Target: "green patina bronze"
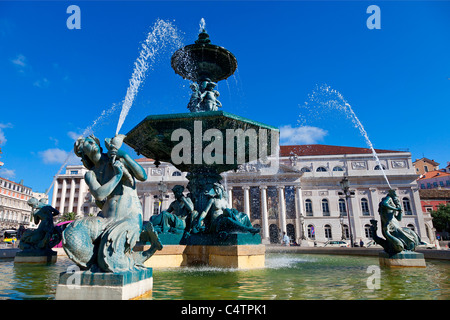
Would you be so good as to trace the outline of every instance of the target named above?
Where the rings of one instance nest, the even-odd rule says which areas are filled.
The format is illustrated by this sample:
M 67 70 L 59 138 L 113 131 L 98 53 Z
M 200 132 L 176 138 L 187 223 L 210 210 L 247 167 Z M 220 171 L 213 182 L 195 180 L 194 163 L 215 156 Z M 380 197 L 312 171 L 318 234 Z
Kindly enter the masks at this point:
M 53 221 L 54 216 L 60 215 L 59 211 L 47 204 L 33 197 L 27 202 L 30 207 L 32 207 L 32 216 L 34 223 L 38 226 L 36 230 L 26 230 L 20 240 L 19 247 L 22 251 L 17 254 L 20 256 L 31 256 L 29 255 L 37 256 L 54 255 L 55 253 L 51 249 L 61 241 L 61 231 L 59 227 L 55 227 Z
M 384 239 L 377 236 L 378 223 L 375 219 L 370 220 L 371 224 L 371 229 L 374 241 L 383 247 L 385 252 L 391 257 L 395 256 L 397 254 L 406 252 L 415 251 L 417 246 L 423 243 L 418 235 L 412 230 L 406 227 L 401 227 L 399 223 L 402 218 L 402 208 L 398 197 L 395 190 L 389 190 L 388 194 L 380 201 L 378 210 L 381 220 L 381 229 Z
M 142 209 L 136 190 L 136 180 L 144 181 L 148 178 L 144 169 L 124 151 L 120 148 L 125 135 L 117 135 L 112 139 L 104 139 L 109 153 L 103 153 L 98 139 L 93 136 L 81 137 L 75 142 L 74 149 L 75 154 L 80 157 L 84 165 L 88 170 L 84 178 L 89 189 L 101 211 L 97 216 L 78 219 L 73 222 L 64 230 L 62 239 L 63 247 L 69 258 L 77 264 L 81 269 L 96 272 L 124 272 L 143 267 L 144 262 L 162 247 L 157 235 L 154 231 L 151 222 L 143 228 Z M 146 251 L 134 253 L 133 249 L 137 241 L 144 236 L 151 242 L 151 247 Z
M 157 167 L 161 161 L 170 163 L 182 172 L 188 172 L 187 196 L 182 195 L 181 189 L 174 191 L 176 199 L 167 210 L 151 218 L 151 222 L 160 233 L 163 239 L 171 243 L 214 244 L 238 242 L 243 245 L 244 238 L 229 237 L 233 234 L 249 234 L 248 243 L 261 243 L 258 229 L 253 228 L 248 215 L 229 206 L 226 190 L 221 183 L 222 178 L 220 173 L 238 169 L 238 166 L 248 162 L 259 161 L 268 166 L 267 157 L 276 154 L 279 141 L 279 130 L 271 126 L 222 111 L 217 110 L 223 105 L 217 100 L 219 93 L 215 90 L 216 82 L 227 78 L 233 74 L 237 67 L 237 61 L 233 54 L 225 48 L 212 44 L 207 33 L 203 29 L 195 43 L 180 49 L 173 54 L 171 64 L 174 71 L 185 79 L 193 81 L 191 88 L 193 92 L 188 105 L 189 113 L 153 115 L 147 117 L 128 133 L 124 141 L 138 153 L 155 160 Z

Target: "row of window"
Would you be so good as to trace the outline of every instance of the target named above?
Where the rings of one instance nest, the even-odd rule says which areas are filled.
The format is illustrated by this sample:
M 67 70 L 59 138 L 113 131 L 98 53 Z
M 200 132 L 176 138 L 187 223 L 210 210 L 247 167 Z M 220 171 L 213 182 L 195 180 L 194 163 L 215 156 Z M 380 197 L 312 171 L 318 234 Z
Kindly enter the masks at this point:
M 8 181 L 2 180 L 0 180 L 0 186 L 11 190 L 24 193 L 28 195 L 31 195 L 32 193 L 31 189 L 28 188 L 21 185 L 17 185 Z
M 344 171 L 344 168 L 340 166 L 336 166 L 334 167 L 333 167 L 332 171 L 337 172 Z M 328 171 L 327 168 L 323 167 L 324 166 L 320 166 L 314 171 L 319 172 L 326 172 Z M 380 169 L 386 170 L 386 168 L 383 164 L 380 168 L 380 165 L 376 165 L 374 168 L 374 170 L 382 170 Z M 308 167 L 303 167 L 301 170 L 301 172 L 311 172 L 311 169 Z
M 316 238 L 316 229 L 314 225 L 310 224 L 307 228 L 308 239 L 315 240 Z M 332 227 L 329 224 L 325 225 L 323 230 L 324 232 L 325 238 L 329 240 L 333 239 Z M 349 230 L 348 225 L 344 224 L 341 229 L 340 231 L 341 236 L 346 240 L 350 239 L 350 234 Z M 373 237 L 371 229 L 369 223 L 364 226 L 365 237 L 368 239 L 372 239 Z M 408 223 L 407 227 L 414 231 L 415 231 L 415 229 L 414 225 Z
M 367 216 L 371 215 L 369 207 L 369 201 L 365 198 L 360 199 L 360 205 L 361 211 L 363 216 Z M 330 212 L 329 201 L 328 199 L 321 199 L 322 216 L 330 216 Z M 409 198 L 405 197 L 402 200 L 404 213 L 408 215 L 412 215 L 411 204 Z M 305 210 L 306 216 L 313 216 L 313 204 L 311 199 L 305 199 Z M 346 203 L 344 199 L 339 199 L 338 202 L 339 213 L 344 216 L 348 215 L 347 214 L 347 210 Z
M 426 185 L 425 187 L 425 183 L 421 183 L 421 189 L 427 189 L 438 188 L 438 186 L 442 187 L 450 187 L 450 180 L 446 180 L 444 185 L 444 181 L 440 180 L 442 181 L 439 181 L 439 186 L 438 183 L 436 181 L 432 183 L 426 183 Z

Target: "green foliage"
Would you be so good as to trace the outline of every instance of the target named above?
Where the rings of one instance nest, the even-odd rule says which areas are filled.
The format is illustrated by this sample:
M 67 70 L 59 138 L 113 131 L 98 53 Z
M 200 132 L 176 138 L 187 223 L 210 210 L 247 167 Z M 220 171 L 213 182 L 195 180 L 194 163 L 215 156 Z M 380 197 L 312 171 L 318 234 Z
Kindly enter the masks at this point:
M 60 220 L 60 222 L 67 221 L 75 220 L 77 215 L 75 212 L 68 212 L 64 213 Z
M 450 204 L 440 204 L 437 210 L 435 210 L 431 211 L 432 221 L 433 219 L 433 224 L 437 231 L 441 232 L 444 231 L 450 232 Z

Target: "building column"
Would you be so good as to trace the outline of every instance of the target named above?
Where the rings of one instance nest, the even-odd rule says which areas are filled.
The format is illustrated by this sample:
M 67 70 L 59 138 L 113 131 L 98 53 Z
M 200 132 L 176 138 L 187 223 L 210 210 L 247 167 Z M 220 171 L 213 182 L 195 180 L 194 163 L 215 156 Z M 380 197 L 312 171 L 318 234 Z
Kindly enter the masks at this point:
M 425 223 L 419 194 L 419 190 L 418 187 L 412 188 L 411 189 L 411 193 L 410 202 L 413 215 L 415 214 L 416 217 L 417 233 L 423 240 L 428 242 L 435 243 L 435 236 L 433 239 L 429 239 L 427 235 Z M 430 230 L 431 235 L 433 235 L 433 230 Z M 402 199 L 398 199 L 401 201 L 402 203 Z
M 268 218 L 267 197 L 267 186 L 259 186 L 260 190 L 262 215 L 262 238 L 268 240 L 269 238 L 269 225 Z
M 302 215 L 304 217 L 303 211 L 303 207 L 302 203 L 303 203 L 302 199 L 301 186 L 296 185 L 295 188 L 295 201 L 296 217 L 295 221 L 296 225 L 295 224 L 296 230 L 296 236 L 297 242 L 301 242 L 300 241 L 302 237 L 305 233 L 304 224 L 301 223 L 301 219 Z
M 70 190 L 69 199 L 68 212 L 73 212 L 74 195 L 75 189 L 75 180 L 73 177 L 71 180 Z
M 228 196 L 228 200 L 229 208 L 232 208 L 233 204 L 233 198 L 232 191 L 233 187 L 232 186 L 228 186 L 227 188 Z
M 59 187 L 58 180 L 55 176 L 54 186 L 53 184 L 53 190 L 51 206 L 54 208 L 56 208 L 56 204 L 58 188 Z
M 81 178 L 80 181 L 78 198 L 77 207 L 77 212 L 76 210 L 77 215 L 83 215 L 82 208 L 83 203 L 84 205 L 84 201 L 86 189 L 86 184 L 84 178 Z
M 279 209 L 280 207 L 279 221 L 281 232 L 286 232 L 286 207 L 284 190 L 284 186 L 277 186 L 278 191 Z
M 351 226 L 351 230 L 353 237 L 353 242 L 360 242 L 356 240 L 362 237 L 361 228 L 361 222 L 360 218 L 361 214 L 360 204 L 360 200 L 354 197 L 350 197 L 348 202 L 349 208 L 349 215 Z M 348 223 L 348 218 L 347 221 Z
M 62 215 L 64 212 L 65 202 L 66 192 L 67 184 L 66 179 L 63 178 L 62 184 L 61 197 L 60 206 L 59 210 Z
M 250 188 L 249 186 L 243 186 L 244 194 L 244 212 L 248 215 L 249 219 L 251 217 L 250 208 L 250 196 L 249 192 Z
M 143 221 L 149 221 L 151 214 L 150 207 L 152 199 L 151 198 L 151 194 L 147 192 L 144 192 L 143 195 Z

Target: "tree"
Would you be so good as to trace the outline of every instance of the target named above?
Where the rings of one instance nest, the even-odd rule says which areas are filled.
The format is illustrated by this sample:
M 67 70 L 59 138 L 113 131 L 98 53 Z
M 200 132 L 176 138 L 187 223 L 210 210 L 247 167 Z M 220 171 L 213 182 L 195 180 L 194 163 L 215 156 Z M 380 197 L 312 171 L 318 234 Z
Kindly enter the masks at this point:
M 75 212 L 68 212 L 64 213 L 60 220 L 60 222 L 69 221 L 75 220 L 77 215 Z
M 441 232 L 446 231 L 446 232 L 450 232 L 450 203 L 445 205 L 444 204 L 440 204 L 437 210 L 435 210 L 431 211 L 431 213 L 433 224 L 437 231 Z

